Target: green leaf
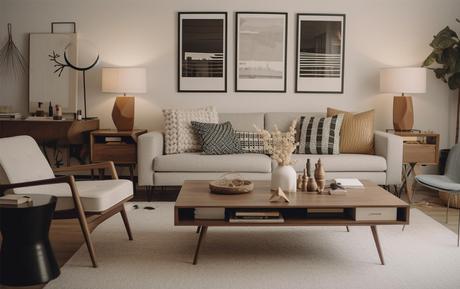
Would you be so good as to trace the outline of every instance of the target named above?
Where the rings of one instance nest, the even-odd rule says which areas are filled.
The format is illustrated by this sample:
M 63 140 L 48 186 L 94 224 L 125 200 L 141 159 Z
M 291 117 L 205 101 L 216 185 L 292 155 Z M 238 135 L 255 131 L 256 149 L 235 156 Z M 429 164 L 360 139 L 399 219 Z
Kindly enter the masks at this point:
M 456 73 L 452 75 L 451 75 L 448 80 L 448 85 L 451 90 L 459 89 L 460 87 L 460 73 Z
M 430 46 L 436 49 L 444 49 L 455 45 L 458 41 L 457 42 L 458 37 L 455 31 L 451 30 L 447 25 L 445 28 L 438 33 L 430 44 Z
M 433 70 L 435 74 L 436 78 L 441 79 L 445 82 L 447 82 L 446 76 L 447 72 L 447 69 L 443 68 L 438 68 Z
M 424 61 L 422 65 L 422 67 L 427 67 L 434 63 L 436 59 L 437 54 L 436 53 L 434 50 Z

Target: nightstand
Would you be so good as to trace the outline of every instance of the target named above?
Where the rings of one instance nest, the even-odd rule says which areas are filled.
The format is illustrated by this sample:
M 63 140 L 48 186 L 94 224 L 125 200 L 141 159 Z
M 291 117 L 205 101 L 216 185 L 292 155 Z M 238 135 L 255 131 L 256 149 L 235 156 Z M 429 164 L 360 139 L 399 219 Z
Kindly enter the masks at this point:
M 409 179 L 416 176 L 415 167 L 418 165 L 437 165 L 439 158 L 439 149 L 440 135 L 432 132 L 423 132 L 419 130 L 405 131 L 396 131 L 387 129 L 386 131 L 402 137 L 403 139 L 403 173 L 402 178 L 403 184 L 399 191 L 400 197 L 404 189 L 410 201 L 412 201 L 413 191 L 413 185 L 409 186 Z
M 144 129 L 137 129 L 130 131 L 122 131 L 105 129 L 103 130 L 97 130 L 90 133 L 90 144 L 91 150 L 90 155 L 92 163 L 108 161 L 113 161 L 116 166 L 128 166 L 130 173 L 130 178 L 133 183 L 134 189 L 136 188 L 134 181 L 134 170 L 137 163 L 137 138 L 148 131 Z

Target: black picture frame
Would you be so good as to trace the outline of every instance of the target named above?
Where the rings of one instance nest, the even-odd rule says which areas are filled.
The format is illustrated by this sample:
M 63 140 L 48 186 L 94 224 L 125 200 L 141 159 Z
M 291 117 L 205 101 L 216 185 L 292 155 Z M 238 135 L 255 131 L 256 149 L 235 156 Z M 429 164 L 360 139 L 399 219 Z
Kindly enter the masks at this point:
M 337 14 L 315 13 L 298 13 L 296 23 L 296 53 L 295 76 L 295 93 L 316 93 L 339 94 L 344 94 L 344 83 L 345 61 L 345 56 L 346 14 Z M 326 77 L 324 76 L 316 78 L 311 76 L 301 78 L 313 78 L 310 80 L 317 80 L 322 83 L 319 85 L 310 85 L 311 89 L 303 88 L 309 84 L 299 80 L 300 76 L 300 69 L 301 69 L 299 56 L 300 52 L 300 35 L 302 31 L 301 28 L 301 21 L 311 17 L 312 21 L 316 21 L 313 19 L 323 19 L 318 21 L 328 21 L 324 19 L 336 19 L 329 22 L 336 22 L 337 20 L 341 22 L 341 35 L 340 58 L 340 80 L 331 82 L 336 87 L 341 86 L 337 89 L 317 89 L 321 86 L 325 86 L 325 78 L 337 78 L 335 77 Z M 319 74 L 327 74 L 325 67 L 322 67 L 322 72 L 320 68 Z M 334 62 L 334 69 L 337 70 L 337 62 Z
M 178 51 L 177 66 L 177 92 L 183 92 L 210 93 L 223 92 L 227 92 L 227 54 L 228 24 L 227 12 L 178 12 L 178 42 L 177 47 Z M 223 43 L 222 48 L 222 52 L 214 53 L 214 54 L 222 54 L 222 69 L 217 72 L 208 70 L 203 73 L 206 75 L 211 75 L 210 77 L 200 76 L 196 76 L 197 72 L 192 72 L 193 76 L 183 76 L 183 48 L 182 44 L 183 36 L 182 21 L 188 19 L 204 20 L 217 19 L 223 19 L 222 38 Z M 207 54 L 211 54 L 208 50 L 211 48 L 204 48 Z M 222 72 L 222 77 L 215 76 L 215 74 L 219 75 Z M 203 18 L 198 18 L 196 17 L 203 14 Z M 208 65 L 210 61 L 216 61 L 207 59 Z M 221 18 L 215 17 L 219 15 L 223 16 Z M 193 39 L 187 42 L 193 43 Z M 197 61 L 205 61 L 203 58 Z M 201 80 L 202 87 L 200 87 L 200 82 Z M 220 63 L 216 66 L 219 67 Z M 188 18 L 185 16 L 191 16 Z M 186 84 L 187 81 L 189 85 Z
M 234 77 L 235 92 L 262 92 L 285 93 L 287 88 L 287 56 L 288 22 L 288 13 L 284 12 L 261 12 L 245 11 L 235 12 L 235 44 Z M 240 50 L 238 38 L 239 40 L 240 24 L 239 17 L 244 15 L 265 15 L 272 16 L 276 15 L 284 18 L 283 24 L 284 26 L 282 30 L 284 34 L 282 46 L 284 50 L 282 54 L 283 59 L 282 68 L 281 81 L 277 82 L 272 78 L 271 80 L 263 80 L 266 79 L 270 79 L 269 76 L 265 76 L 257 82 L 256 76 L 247 77 L 246 80 L 240 79 L 239 74 L 240 70 L 239 69 L 240 58 L 239 52 Z M 241 88 L 239 84 L 240 82 L 246 82 L 246 86 L 251 84 L 249 82 L 256 82 L 252 84 L 257 86 L 253 89 Z M 259 88 L 265 86 L 273 86 L 280 85 L 280 82 L 282 86 L 280 89 L 266 88 L 268 89 Z M 265 72 L 270 73 L 270 70 Z

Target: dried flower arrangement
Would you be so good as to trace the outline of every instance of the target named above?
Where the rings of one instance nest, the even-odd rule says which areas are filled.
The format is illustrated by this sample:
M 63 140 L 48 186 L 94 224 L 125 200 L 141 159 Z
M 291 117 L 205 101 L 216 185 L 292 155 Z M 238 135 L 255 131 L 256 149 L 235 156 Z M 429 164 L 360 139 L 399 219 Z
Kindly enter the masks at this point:
M 277 162 L 279 166 L 283 166 L 290 165 L 294 163 L 291 159 L 292 154 L 295 150 L 298 145 L 295 141 L 296 129 L 297 120 L 293 120 L 287 132 L 282 133 L 275 124 L 274 130 L 270 133 L 269 131 L 260 129 L 256 127 L 262 137 L 264 144 L 272 158 Z

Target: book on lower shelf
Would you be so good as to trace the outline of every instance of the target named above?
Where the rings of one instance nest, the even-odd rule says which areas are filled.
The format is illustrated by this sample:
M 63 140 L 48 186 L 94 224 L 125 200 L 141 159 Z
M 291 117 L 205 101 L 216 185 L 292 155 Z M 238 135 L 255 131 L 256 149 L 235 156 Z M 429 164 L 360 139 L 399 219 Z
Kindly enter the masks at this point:
M 194 219 L 213 220 L 224 220 L 225 218 L 225 208 L 195 208 L 194 211 Z
M 27 203 L 32 202 L 32 198 L 28 196 L 11 194 L 10 194 L 0 197 L 0 205 L 19 205 Z
M 262 217 L 237 217 L 235 216 L 230 218 L 229 221 L 231 223 L 284 223 L 284 219 L 281 215 L 277 217 L 266 217 L 268 216 Z

